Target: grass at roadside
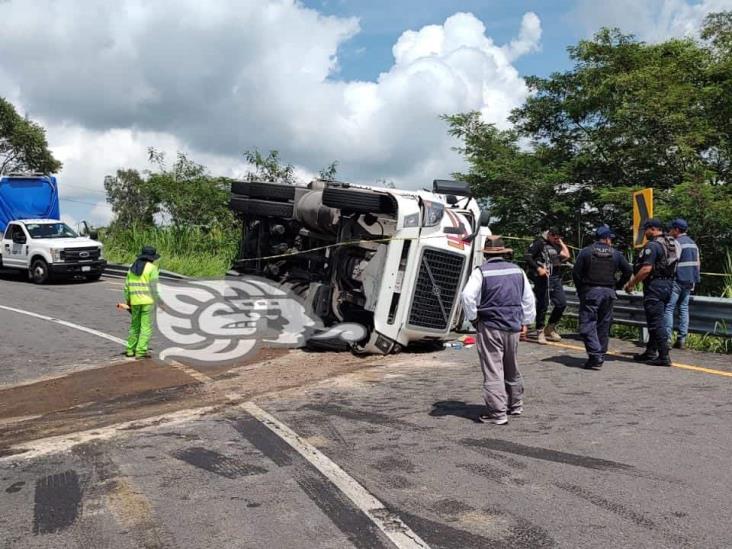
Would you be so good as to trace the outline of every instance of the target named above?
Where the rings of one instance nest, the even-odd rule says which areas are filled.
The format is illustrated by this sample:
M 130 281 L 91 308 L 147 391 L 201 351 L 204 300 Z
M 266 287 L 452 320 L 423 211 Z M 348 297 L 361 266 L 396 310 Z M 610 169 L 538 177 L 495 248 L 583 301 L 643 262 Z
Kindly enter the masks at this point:
M 699 351 L 719 353 L 722 354 L 732 354 L 732 338 L 719 337 L 706 334 L 689 334 L 686 341 L 686 345 L 687 349 Z M 617 324 L 613 324 L 611 331 L 611 337 L 631 341 L 640 341 L 641 328 L 637 327 Z M 577 333 L 578 329 L 578 322 L 577 318 L 564 316 L 559 326 L 560 333 Z
M 238 248 L 239 233 L 232 229 L 188 227 L 164 227 L 157 228 L 114 230 L 105 230 L 100 233 L 100 238 L 105 246 L 105 255 L 108 262 L 127 264 L 133 262 L 143 246 L 148 245 L 155 247 L 161 256 L 159 263 L 160 268 L 191 277 L 210 278 L 222 277 L 231 266 L 237 254 Z

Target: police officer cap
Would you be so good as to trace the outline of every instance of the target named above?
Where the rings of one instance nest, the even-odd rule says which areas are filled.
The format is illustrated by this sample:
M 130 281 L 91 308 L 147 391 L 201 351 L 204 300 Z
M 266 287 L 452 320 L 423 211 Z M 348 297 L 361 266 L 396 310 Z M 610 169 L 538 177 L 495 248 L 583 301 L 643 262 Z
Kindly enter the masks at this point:
M 686 231 L 688 228 L 688 224 L 685 220 L 681 218 L 677 218 L 670 223 L 670 228 L 673 228 L 678 229 L 682 231 Z
M 615 235 L 611 229 L 606 225 L 603 225 L 595 229 L 595 237 L 599 240 L 609 238 L 615 238 Z
M 660 229 L 664 228 L 662 223 L 659 219 L 655 218 L 650 218 L 645 221 L 642 225 L 642 230 L 646 230 L 650 228 L 656 228 Z

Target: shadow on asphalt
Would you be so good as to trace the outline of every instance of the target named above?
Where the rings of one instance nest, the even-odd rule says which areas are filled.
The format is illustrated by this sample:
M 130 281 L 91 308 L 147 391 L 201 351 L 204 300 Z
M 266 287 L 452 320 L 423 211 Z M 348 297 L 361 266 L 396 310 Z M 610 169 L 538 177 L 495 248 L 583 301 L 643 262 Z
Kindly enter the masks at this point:
M 487 412 L 484 404 L 468 404 L 462 401 L 450 400 L 437 402 L 433 404 L 433 408 L 428 414 L 433 417 L 454 416 L 470 420 L 476 423 L 482 423 L 479 418 L 479 414 Z
M 34 283 L 28 278 L 27 270 L 9 269 L 0 268 L 0 280 L 32 285 Z M 102 281 L 100 280 L 91 281 L 81 276 L 58 276 L 53 278 L 46 283 L 45 286 L 59 286 L 85 284 L 100 282 Z
M 540 359 L 543 362 L 548 362 L 557 363 L 570 368 L 582 368 L 587 359 L 587 356 L 580 357 L 561 354 Z M 628 358 L 621 358 L 610 355 L 606 355 L 605 362 L 614 362 L 618 361 L 623 362 L 633 362 L 632 357 L 633 353 L 622 353 L 629 355 Z

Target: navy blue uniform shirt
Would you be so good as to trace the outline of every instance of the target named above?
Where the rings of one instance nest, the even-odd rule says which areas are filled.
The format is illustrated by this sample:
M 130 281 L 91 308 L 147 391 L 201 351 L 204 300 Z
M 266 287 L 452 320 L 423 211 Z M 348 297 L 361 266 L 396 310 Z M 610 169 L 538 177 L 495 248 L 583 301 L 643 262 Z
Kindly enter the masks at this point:
M 582 284 L 582 278 L 589 267 L 593 249 L 596 244 L 604 246 L 608 246 L 600 243 L 595 243 L 582 249 L 576 257 L 573 272 L 573 278 L 575 286 L 579 288 Z M 615 271 L 621 271 L 621 276 L 615 288 L 622 288 L 632 275 L 632 267 L 626 259 L 620 252 L 613 248 L 613 258 Z

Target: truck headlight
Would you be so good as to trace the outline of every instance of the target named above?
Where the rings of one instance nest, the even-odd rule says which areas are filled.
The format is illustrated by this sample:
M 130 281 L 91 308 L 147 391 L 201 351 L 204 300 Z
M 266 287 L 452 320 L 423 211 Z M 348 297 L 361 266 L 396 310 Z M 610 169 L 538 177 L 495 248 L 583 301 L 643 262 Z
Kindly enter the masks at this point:
M 420 214 L 416 213 L 415 214 L 411 214 L 404 217 L 404 221 L 403 223 L 405 228 L 419 227 L 419 215 Z
M 431 227 L 439 224 L 444 214 L 444 206 L 442 203 L 424 200 L 423 203 L 423 227 Z
M 51 248 L 50 251 L 52 259 L 52 262 L 57 263 L 59 263 L 63 261 L 61 256 L 63 249 L 61 248 Z

